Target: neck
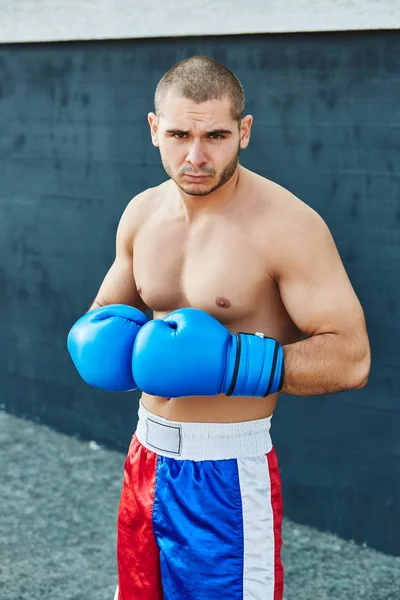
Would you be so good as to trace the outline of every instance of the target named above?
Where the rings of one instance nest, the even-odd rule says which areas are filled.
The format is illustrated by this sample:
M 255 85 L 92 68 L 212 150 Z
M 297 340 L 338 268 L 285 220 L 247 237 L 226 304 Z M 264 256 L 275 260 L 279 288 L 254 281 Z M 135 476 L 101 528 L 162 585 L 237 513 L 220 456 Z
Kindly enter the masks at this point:
M 242 168 L 239 163 L 232 177 L 219 188 L 207 195 L 203 196 L 195 196 L 187 194 L 175 184 L 179 196 L 181 207 L 187 221 L 191 222 L 201 215 L 209 213 L 230 203 L 233 199 L 236 193 L 239 183 Z

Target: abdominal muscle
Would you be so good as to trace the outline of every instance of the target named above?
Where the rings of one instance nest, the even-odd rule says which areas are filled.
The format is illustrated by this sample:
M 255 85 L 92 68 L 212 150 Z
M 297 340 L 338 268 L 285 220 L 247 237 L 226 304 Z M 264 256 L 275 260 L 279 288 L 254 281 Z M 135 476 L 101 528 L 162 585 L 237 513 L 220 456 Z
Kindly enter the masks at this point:
M 164 398 L 143 393 L 141 399 L 142 404 L 149 412 L 172 421 L 191 422 L 225 423 L 241 422 L 265 418 L 271 415 L 274 411 L 277 400 L 279 394 L 274 394 L 265 398 L 260 398 L 237 396 L 227 396 L 223 394 L 213 396 L 201 397 L 197 396 L 193 397 Z

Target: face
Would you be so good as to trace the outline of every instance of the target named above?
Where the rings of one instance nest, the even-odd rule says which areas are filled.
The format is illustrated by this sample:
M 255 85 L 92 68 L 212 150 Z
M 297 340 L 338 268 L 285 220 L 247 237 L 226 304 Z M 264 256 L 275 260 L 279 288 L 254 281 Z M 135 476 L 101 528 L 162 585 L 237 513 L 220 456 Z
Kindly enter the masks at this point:
M 246 148 L 249 142 L 252 117 L 248 115 L 242 119 L 240 125 L 231 117 L 231 108 L 229 99 L 213 100 L 198 104 L 191 100 L 169 93 L 164 100 L 161 114 L 158 118 L 153 112 L 148 115 L 153 144 L 159 147 L 162 163 L 167 174 L 185 193 L 191 196 L 206 196 L 222 186 L 235 174 L 238 165 L 240 150 Z

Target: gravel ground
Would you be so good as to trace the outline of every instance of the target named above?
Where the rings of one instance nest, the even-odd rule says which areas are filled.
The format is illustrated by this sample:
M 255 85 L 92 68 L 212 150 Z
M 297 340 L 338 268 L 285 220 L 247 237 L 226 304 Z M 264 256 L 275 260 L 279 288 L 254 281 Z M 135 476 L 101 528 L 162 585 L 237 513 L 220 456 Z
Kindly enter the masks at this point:
M 10 416 L 0 411 L 1 486 L 0 491 L 1 512 L 0 527 L 0 600 L 112 600 L 116 583 L 115 540 L 117 511 L 121 486 L 124 456 L 119 453 L 57 433 L 44 426 Z M 297 525 L 286 520 L 284 526 L 285 600 L 400 600 L 400 559 L 379 553 L 307 527 Z

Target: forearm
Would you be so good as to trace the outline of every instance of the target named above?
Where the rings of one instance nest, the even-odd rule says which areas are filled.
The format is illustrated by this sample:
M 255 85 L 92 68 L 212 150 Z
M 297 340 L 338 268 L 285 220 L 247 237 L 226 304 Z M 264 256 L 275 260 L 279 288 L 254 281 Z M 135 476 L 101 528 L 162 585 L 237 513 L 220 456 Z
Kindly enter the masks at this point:
M 327 333 L 313 336 L 304 340 L 284 346 L 285 368 L 285 373 L 282 391 L 294 395 L 314 395 L 327 394 L 352 389 L 362 388 L 366 383 L 368 378 L 370 358 L 368 340 L 353 340 L 335 333 Z

